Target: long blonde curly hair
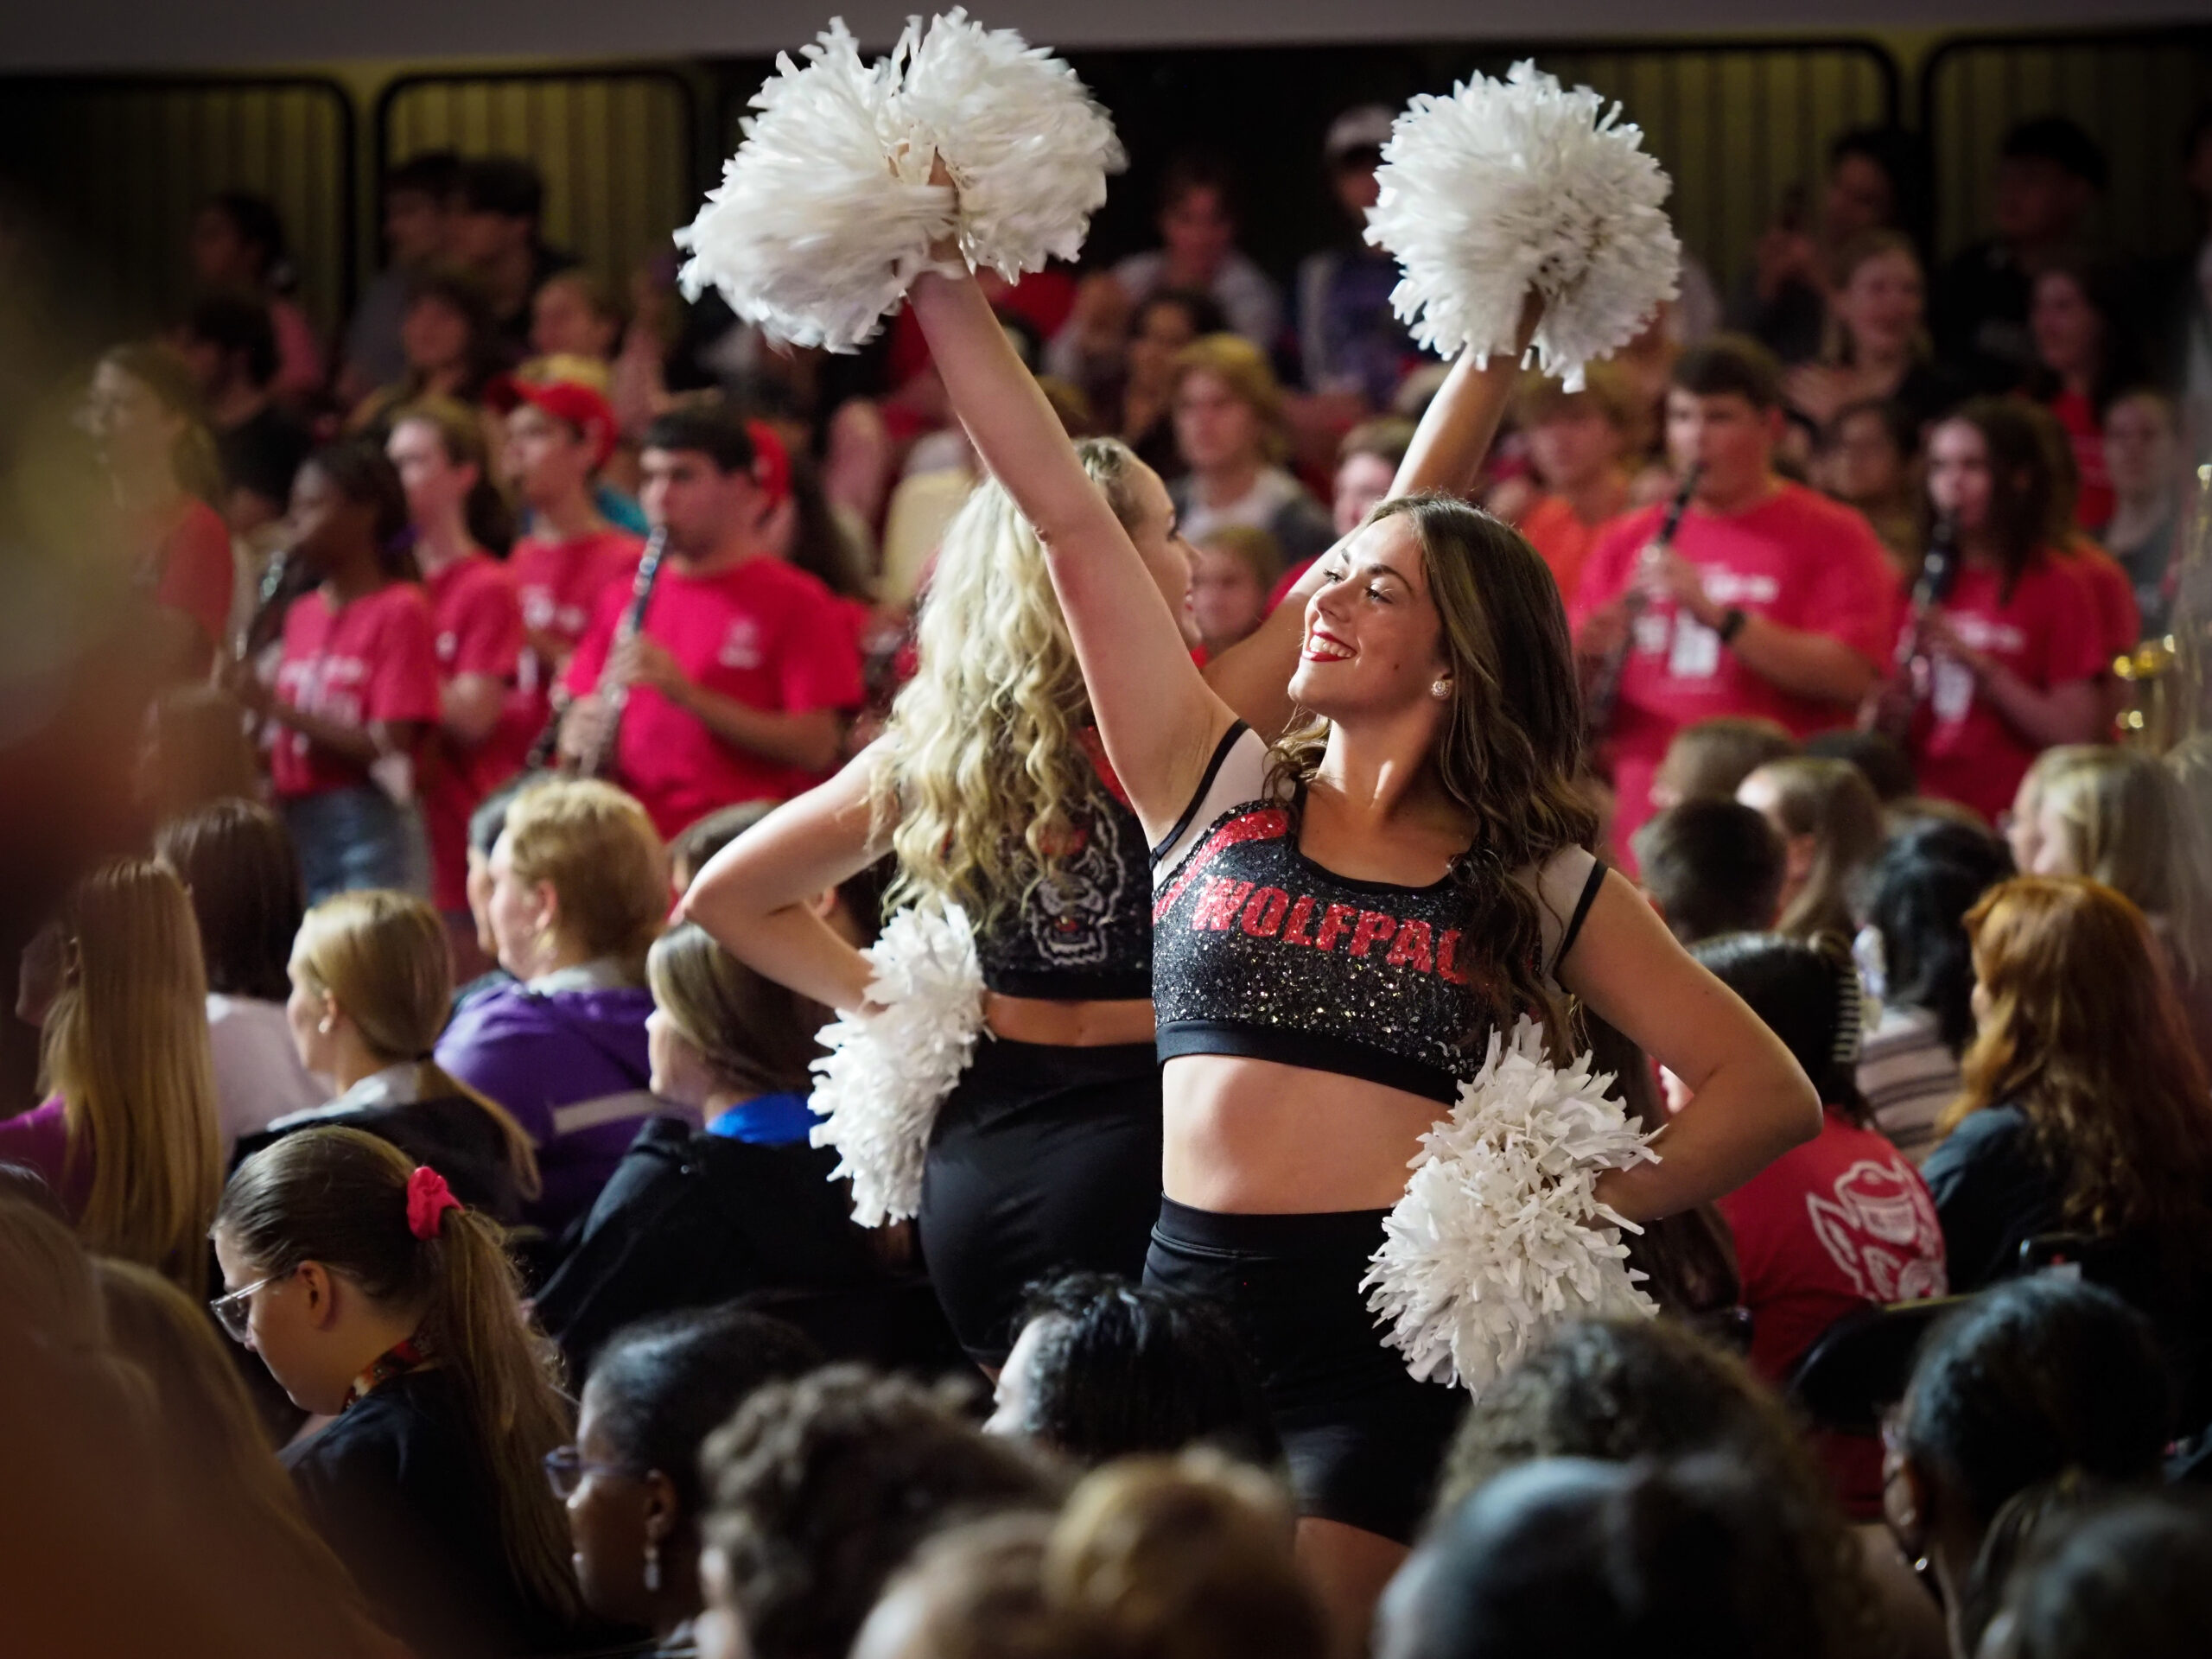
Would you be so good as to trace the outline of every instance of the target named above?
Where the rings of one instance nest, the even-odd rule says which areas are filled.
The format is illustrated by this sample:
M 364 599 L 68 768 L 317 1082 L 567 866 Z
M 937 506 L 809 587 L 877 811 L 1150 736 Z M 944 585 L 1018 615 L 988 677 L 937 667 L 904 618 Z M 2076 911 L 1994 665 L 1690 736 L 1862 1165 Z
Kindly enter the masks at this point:
M 1080 667 L 1048 575 L 1042 543 L 1001 484 L 988 478 L 976 487 L 947 528 L 917 626 L 919 669 L 893 704 L 873 788 L 877 822 L 896 823 L 890 838 L 900 868 L 887 904 L 931 899 L 960 904 L 982 931 L 1050 880 L 1105 789 L 1080 737 L 1093 719 Z M 1138 458 L 1117 439 L 1087 439 L 1076 446 L 1083 464 L 1125 528 L 1135 520 Z

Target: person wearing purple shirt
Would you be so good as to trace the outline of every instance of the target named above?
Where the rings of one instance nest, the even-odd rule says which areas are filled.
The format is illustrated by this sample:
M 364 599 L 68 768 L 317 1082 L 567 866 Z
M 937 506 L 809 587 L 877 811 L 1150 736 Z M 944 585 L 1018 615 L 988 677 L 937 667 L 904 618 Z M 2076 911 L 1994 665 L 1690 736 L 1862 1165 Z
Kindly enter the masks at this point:
M 488 861 L 491 889 L 486 912 L 500 962 L 518 982 L 485 992 L 461 1007 L 436 1045 L 436 1059 L 449 1073 L 503 1105 L 533 1138 L 543 1187 L 525 1218 L 553 1233 L 588 1210 L 645 1118 L 672 1109 L 651 1094 L 645 1022 L 654 1005 L 644 982 L 644 958 L 671 902 L 665 851 L 641 806 L 612 785 L 590 781 L 554 781 L 530 787 L 516 798 Z

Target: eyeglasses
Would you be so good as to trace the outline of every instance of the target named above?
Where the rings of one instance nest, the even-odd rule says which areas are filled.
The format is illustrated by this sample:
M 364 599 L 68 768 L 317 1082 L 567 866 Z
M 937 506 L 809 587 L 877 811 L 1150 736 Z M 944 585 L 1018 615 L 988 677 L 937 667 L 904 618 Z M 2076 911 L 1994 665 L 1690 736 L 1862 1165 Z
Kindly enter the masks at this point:
M 586 1477 L 592 1474 L 634 1477 L 638 1472 L 626 1465 L 586 1459 L 577 1446 L 567 1444 L 546 1453 L 541 1460 L 554 1496 L 564 1500 L 575 1494 Z
M 242 1345 L 248 1341 L 251 1297 L 261 1289 L 286 1277 L 288 1274 L 273 1274 L 252 1284 L 211 1300 L 208 1306 L 224 1331 Z

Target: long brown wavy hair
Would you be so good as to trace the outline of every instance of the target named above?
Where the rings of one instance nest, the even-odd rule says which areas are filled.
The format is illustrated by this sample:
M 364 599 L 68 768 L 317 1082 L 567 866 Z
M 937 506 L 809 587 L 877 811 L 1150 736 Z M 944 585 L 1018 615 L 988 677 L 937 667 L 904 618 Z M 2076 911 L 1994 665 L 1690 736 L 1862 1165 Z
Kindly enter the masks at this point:
M 2027 1115 L 2041 1158 L 2064 1179 L 2063 1215 L 2068 1225 L 2104 1238 L 2126 1235 L 2154 1238 L 2174 1266 L 2212 1255 L 2212 1096 L 2162 956 L 2141 911 L 2113 889 L 2082 877 L 2030 877 L 2010 880 L 1986 894 L 1965 918 L 1983 999 L 1979 1034 L 1962 1058 L 1962 1092 L 1937 1125 L 1946 1134 L 1974 1111 L 2002 1104 L 2016 1104 Z
M 1470 1033 L 1477 1055 L 1491 1028 L 1509 1027 L 1523 1012 L 1543 1019 L 1548 1046 L 1563 1059 L 1576 1043 L 1575 1017 L 1545 976 L 1538 898 L 1516 875 L 1537 868 L 1566 847 L 1593 845 L 1599 817 L 1580 785 L 1584 751 L 1582 709 L 1563 604 L 1550 571 L 1520 535 L 1500 520 L 1447 494 L 1423 493 L 1394 499 L 1375 508 L 1370 523 L 1399 516 L 1409 520 L 1420 543 L 1429 593 L 1439 617 L 1452 690 L 1431 762 L 1446 794 L 1478 824 L 1468 852 L 1452 868 L 1465 906 L 1467 938 L 1485 942 L 1485 962 L 1475 980 Z M 1308 784 L 1319 768 L 1330 722 L 1302 712 L 1274 751 L 1270 782 Z

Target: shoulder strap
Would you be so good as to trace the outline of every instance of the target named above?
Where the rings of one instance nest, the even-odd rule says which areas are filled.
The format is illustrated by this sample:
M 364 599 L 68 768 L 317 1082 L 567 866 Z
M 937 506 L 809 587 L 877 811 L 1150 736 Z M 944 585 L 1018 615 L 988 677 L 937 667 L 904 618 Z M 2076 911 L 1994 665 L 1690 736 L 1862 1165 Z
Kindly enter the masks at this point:
M 1255 736 L 1253 742 L 1255 766 L 1237 769 L 1227 781 L 1222 776 L 1225 765 L 1245 738 L 1253 736 L 1249 727 L 1238 720 L 1224 733 L 1187 806 L 1166 836 L 1152 849 L 1152 859 L 1156 870 L 1180 850 L 1193 830 L 1211 816 L 1203 810 L 1222 791 L 1217 786 L 1226 781 L 1234 793 L 1244 799 L 1256 788 L 1263 769 L 1265 749 Z M 1249 781 L 1242 775 L 1246 769 L 1255 774 Z
M 1553 957 L 1552 968 L 1554 972 L 1572 949 L 1606 877 L 1608 867 L 1601 861 L 1595 861 Z

